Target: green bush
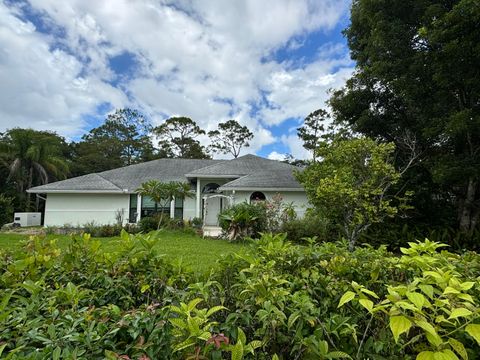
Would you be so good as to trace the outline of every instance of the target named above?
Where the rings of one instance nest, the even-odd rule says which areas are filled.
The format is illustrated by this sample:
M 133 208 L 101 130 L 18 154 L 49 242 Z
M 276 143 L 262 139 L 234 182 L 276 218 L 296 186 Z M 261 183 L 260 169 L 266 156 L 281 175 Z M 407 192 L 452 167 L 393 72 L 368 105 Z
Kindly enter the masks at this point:
M 480 228 L 467 232 L 461 231 L 457 228 L 449 227 L 428 228 L 427 226 L 414 226 L 406 224 L 397 224 L 387 223 L 373 226 L 361 237 L 360 242 L 367 243 L 373 246 L 379 246 L 385 243 L 391 251 L 398 252 L 401 247 L 408 246 L 408 243 L 419 239 L 423 239 L 427 238 L 433 241 L 444 243 L 449 245 L 452 250 L 459 251 L 463 251 L 467 250 L 480 251 Z
M 14 209 L 13 206 L 13 198 L 5 196 L 4 194 L 0 194 L 0 228 L 5 224 L 13 222 Z
M 236 204 L 219 214 L 219 224 L 222 229 L 227 235 L 230 240 L 238 240 L 247 237 L 258 237 L 261 232 L 265 231 L 267 225 L 267 221 L 265 207 L 262 203 L 254 204 L 250 204 L 246 202 L 241 202 L 243 203 Z
M 55 241 L 33 236 L 25 245 L 23 252 L 0 253 L 0 357 L 10 359 L 186 359 L 320 359 L 341 358 L 364 359 L 414 359 L 422 352 L 420 359 L 478 359 L 480 352 L 480 256 L 472 251 L 460 255 L 441 250 L 441 244 L 428 241 L 410 244 L 399 257 L 391 253 L 384 247 L 360 246 L 350 253 L 346 243 L 318 243 L 311 241 L 295 244 L 286 240 L 286 234 L 266 234 L 254 241 L 247 252 L 222 258 L 216 270 L 208 274 L 192 274 L 178 264 L 169 263 L 156 249 L 156 233 L 133 235 L 123 232 L 116 252 L 105 253 L 100 250 L 100 242 L 92 240 L 89 235 L 73 236 L 66 250 L 60 251 Z
M 316 237 L 318 241 L 331 241 L 336 235 L 332 231 L 328 219 L 317 216 L 307 215 L 304 218 L 291 220 L 283 223 L 281 227 L 281 232 L 286 233 L 289 240 L 298 243 L 302 241 L 302 239 Z
M 158 219 L 154 217 L 144 217 L 140 219 L 139 226 L 142 232 L 147 233 L 151 231 L 156 230 L 158 225 Z
M 202 227 L 203 223 L 202 219 L 197 217 L 194 217 L 191 221 L 192 226 L 196 228 L 198 228 Z

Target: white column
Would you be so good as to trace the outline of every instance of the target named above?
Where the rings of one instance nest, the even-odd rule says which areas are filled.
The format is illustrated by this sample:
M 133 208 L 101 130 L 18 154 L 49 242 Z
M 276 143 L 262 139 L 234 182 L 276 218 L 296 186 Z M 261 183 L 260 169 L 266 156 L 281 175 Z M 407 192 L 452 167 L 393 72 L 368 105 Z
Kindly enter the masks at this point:
M 200 180 L 201 179 L 197 178 L 196 197 L 196 217 L 199 218 L 201 217 L 201 191 Z
M 142 200 L 142 196 L 139 194 L 137 194 L 137 209 L 136 211 L 137 213 L 136 221 L 138 224 L 141 218 L 141 214 Z
M 170 204 L 170 218 L 172 218 L 173 219 L 175 215 L 175 199 L 174 197 Z

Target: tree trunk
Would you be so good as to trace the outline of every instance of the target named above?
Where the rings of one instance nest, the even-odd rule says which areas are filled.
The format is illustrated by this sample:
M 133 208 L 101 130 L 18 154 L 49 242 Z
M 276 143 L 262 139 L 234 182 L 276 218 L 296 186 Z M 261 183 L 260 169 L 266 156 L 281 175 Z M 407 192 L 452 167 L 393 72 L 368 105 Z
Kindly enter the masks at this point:
M 469 178 L 467 188 L 466 195 L 464 200 L 461 205 L 459 213 L 459 226 L 460 230 L 467 232 L 472 231 L 475 221 L 472 221 L 474 217 L 474 206 L 477 187 L 477 181 L 473 178 Z
M 24 191 L 31 188 L 33 183 L 33 166 L 30 166 L 29 170 L 28 181 L 28 188 L 26 189 L 24 189 Z M 26 210 L 27 212 L 30 211 L 31 201 L 31 193 L 27 192 Z

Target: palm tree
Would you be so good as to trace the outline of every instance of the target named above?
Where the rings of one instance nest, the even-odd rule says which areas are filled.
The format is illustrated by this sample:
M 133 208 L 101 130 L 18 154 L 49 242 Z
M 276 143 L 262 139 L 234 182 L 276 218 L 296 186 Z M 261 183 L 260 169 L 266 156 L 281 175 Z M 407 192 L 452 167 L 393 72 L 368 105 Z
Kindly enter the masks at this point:
M 59 142 L 60 138 L 55 134 L 31 129 L 24 129 L 16 128 L 8 131 L 4 139 L 0 144 L 0 162 L 9 169 L 8 181 L 13 180 L 21 197 L 25 197 L 25 191 L 35 185 L 42 185 L 47 183 L 53 179 L 64 179 L 68 173 L 68 165 L 61 156 L 59 146 Z M 25 207 L 27 211 L 31 209 L 31 196 L 27 192 Z
M 140 195 L 149 197 L 154 201 L 155 205 L 155 212 L 157 212 L 159 202 L 162 206 L 162 209 L 167 207 L 175 198 L 180 198 L 193 197 L 190 187 L 188 183 L 178 182 L 173 181 L 171 182 L 163 183 L 156 180 L 150 180 L 142 184 L 136 191 Z M 157 226 L 157 230 L 159 229 L 162 223 L 163 219 L 163 210 L 160 214 L 159 221 Z

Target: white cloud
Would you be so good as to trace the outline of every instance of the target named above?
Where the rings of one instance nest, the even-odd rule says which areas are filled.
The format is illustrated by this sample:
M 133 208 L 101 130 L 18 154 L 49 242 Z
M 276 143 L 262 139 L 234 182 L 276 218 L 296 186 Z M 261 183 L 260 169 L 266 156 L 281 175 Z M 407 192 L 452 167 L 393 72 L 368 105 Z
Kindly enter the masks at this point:
M 272 151 L 267 157 L 272 160 L 284 161 L 286 156 L 285 154 L 282 154 L 275 151 Z
M 311 159 L 312 157 L 312 153 L 307 150 L 303 147 L 303 144 L 300 138 L 295 134 L 292 134 L 288 135 L 282 135 L 280 141 L 289 148 L 289 153 L 293 155 L 294 158 L 299 159 Z
M 30 23 L 21 21 L 8 12 L 4 5 L 0 4 L 0 130 L 17 126 L 56 130 L 66 135 L 72 135 L 79 132 L 83 126 L 82 114 L 96 113 L 96 107 L 102 102 L 109 102 L 117 106 L 125 102 L 126 98 L 122 92 L 95 77 L 81 75 L 83 65 L 76 58 L 61 50 L 57 49 L 52 50 L 49 45 L 50 39 L 36 32 L 34 26 Z
M 140 107 L 158 123 L 172 114 L 190 116 L 208 131 L 215 128 L 218 123 L 233 117 L 254 130 L 255 137 L 248 152 L 257 151 L 263 146 L 283 139 L 275 139 L 268 127 L 290 118 L 302 117 L 321 106 L 327 98 L 326 89 L 341 86 L 352 70 L 352 65 L 344 48 L 334 44 L 320 48 L 315 62 L 295 67 L 288 61 L 278 63 L 270 54 L 283 45 L 292 50 L 302 45 L 301 37 L 313 31 L 323 31 L 333 28 L 348 11 L 349 1 L 319 0 L 250 0 L 229 2 L 217 0 L 183 1 L 73 0 L 68 1 L 46 0 L 30 0 L 32 7 L 42 15 L 45 21 L 58 27 L 63 37 L 41 35 L 32 25 L 13 16 L 19 10 L 0 3 L 0 130 L 28 120 L 31 127 L 52 129 L 68 135 L 78 134 L 85 125 L 82 119 L 84 114 L 94 114 L 100 104 L 107 102 L 115 107 L 128 106 Z M 111 86 L 116 77 L 109 65 L 109 58 L 125 52 L 134 54 L 139 64 L 136 73 Z M 52 45 L 59 42 L 64 50 L 54 50 Z

